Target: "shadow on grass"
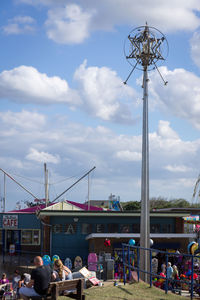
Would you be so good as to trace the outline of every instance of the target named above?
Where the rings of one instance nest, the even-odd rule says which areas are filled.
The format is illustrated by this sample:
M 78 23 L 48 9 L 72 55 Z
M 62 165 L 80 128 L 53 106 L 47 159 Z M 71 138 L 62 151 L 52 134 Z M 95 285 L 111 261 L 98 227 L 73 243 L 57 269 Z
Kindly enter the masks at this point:
M 118 290 L 119 289 L 126 293 L 130 295 L 133 295 L 133 293 L 132 293 L 121 286 L 118 286 Z

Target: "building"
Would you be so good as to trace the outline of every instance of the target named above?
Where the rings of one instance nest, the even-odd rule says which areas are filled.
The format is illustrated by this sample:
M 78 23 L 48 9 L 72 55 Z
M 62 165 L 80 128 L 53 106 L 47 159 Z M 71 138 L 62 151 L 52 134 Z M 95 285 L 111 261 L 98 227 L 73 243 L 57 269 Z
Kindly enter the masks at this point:
M 72 260 L 78 255 L 86 260 L 89 252 L 112 252 L 121 249 L 121 243 L 130 241 L 128 239 L 134 239 L 138 244 L 140 237 L 140 212 L 134 212 L 124 211 L 126 212 L 104 210 L 101 208 L 90 206 L 88 211 L 88 205 L 67 201 L 59 202 L 47 207 L 38 207 L 30 209 L 9 212 L 5 214 L 0 214 L 0 221 L 1 227 L 0 234 L 0 238 L 2 249 L 9 250 L 10 243 L 15 244 L 17 249 L 24 251 L 38 251 L 42 254 L 48 254 L 51 256 L 55 254 L 59 255 L 63 259 L 69 256 Z M 187 253 L 187 246 L 189 242 L 195 239 L 196 235 L 194 232 L 184 232 L 184 222 L 183 218 L 192 213 L 199 215 L 200 210 L 192 211 L 189 209 L 172 209 L 170 210 L 164 210 L 154 211 L 150 213 L 150 226 L 151 238 L 154 242 L 153 248 L 157 248 L 165 250 L 174 250 L 178 249 Z M 110 239 L 111 243 L 111 247 L 107 247 L 103 244 L 106 238 Z

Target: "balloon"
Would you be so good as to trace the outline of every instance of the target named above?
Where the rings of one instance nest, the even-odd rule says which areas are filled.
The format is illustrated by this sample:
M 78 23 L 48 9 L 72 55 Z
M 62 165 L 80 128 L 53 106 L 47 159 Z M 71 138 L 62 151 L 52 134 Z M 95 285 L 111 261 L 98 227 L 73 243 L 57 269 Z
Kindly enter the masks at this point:
M 51 259 L 49 255 L 44 255 L 42 259 L 43 259 L 43 264 L 45 265 L 49 265 L 51 263 Z
M 151 238 L 150 240 L 150 247 L 152 247 L 154 243 L 154 242 Z
M 129 245 L 132 246 L 136 245 L 135 244 L 135 240 L 134 239 L 130 239 L 129 241 Z
M 58 255 L 54 255 L 52 258 L 52 265 L 56 260 L 60 259 Z
M 189 243 L 187 249 L 188 249 L 188 253 L 191 254 L 191 249 L 192 245 L 196 243 L 197 242 L 193 241 Z
M 111 246 L 111 241 L 110 240 L 106 238 L 104 242 L 104 246 L 108 247 Z
M 193 243 L 190 249 L 191 254 L 194 255 L 197 250 L 198 250 L 199 246 L 199 244 L 197 243 Z

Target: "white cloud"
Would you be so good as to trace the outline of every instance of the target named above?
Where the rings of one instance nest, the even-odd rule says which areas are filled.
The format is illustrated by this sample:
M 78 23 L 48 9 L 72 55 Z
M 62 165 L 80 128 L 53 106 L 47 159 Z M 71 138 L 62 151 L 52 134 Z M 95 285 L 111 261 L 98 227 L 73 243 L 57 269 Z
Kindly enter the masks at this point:
M 141 153 L 131 151 L 127 150 L 121 150 L 123 151 L 119 151 L 116 153 L 116 157 L 121 159 L 125 161 L 141 161 L 142 156 Z
M 132 88 L 128 86 L 123 84 L 122 80 L 117 76 L 116 72 L 106 67 L 87 67 L 87 62 L 85 61 L 76 71 L 74 75 L 75 80 L 78 82 L 80 95 L 81 95 L 84 102 L 83 107 L 87 112 L 93 116 L 98 117 L 104 120 L 109 121 L 128 123 L 133 122 L 132 117 L 130 111 L 126 105 L 120 102 L 121 99 L 128 99 L 136 97 L 136 94 Z
M 59 7 L 48 11 L 48 18 L 45 23 L 48 38 L 58 43 L 65 44 L 78 44 L 82 42 L 89 36 L 89 32 L 91 24 L 90 24 L 92 13 L 84 11 L 81 7 L 75 4 L 69 4 L 64 7 Z
M 7 70 L 0 73 L 0 98 L 4 98 L 18 102 L 29 103 L 49 104 L 56 103 L 67 103 L 71 105 L 76 105 L 80 103 L 80 99 L 75 91 L 71 90 L 68 85 L 66 81 L 56 76 L 52 77 L 48 77 L 45 73 L 41 73 L 33 67 L 29 66 L 20 66 L 11 70 Z
M 158 135 L 164 138 L 169 139 L 179 139 L 179 137 L 177 133 L 170 127 L 170 122 L 161 120 L 159 123 L 158 128 Z
M 37 149 L 31 148 L 30 148 L 29 152 L 26 156 L 26 159 L 42 163 L 47 162 L 45 163 L 49 163 L 58 164 L 60 161 L 60 159 L 58 155 L 53 155 L 47 152 L 41 151 L 40 153 Z
M 50 8 L 46 24 L 48 37 L 59 43 L 78 43 L 82 42 L 90 35 L 92 31 L 99 30 L 105 30 L 109 31 L 114 29 L 121 25 L 126 25 L 134 27 L 141 25 L 145 25 L 146 20 L 150 26 L 157 27 L 165 32 L 169 31 L 173 32 L 179 30 L 194 30 L 198 28 L 200 24 L 200 20 L 196 12 L 200 12 L 200 4 L 199 0 L 173 0 L 173 19 L 172 16 L 172 1 L 154 0 L 153 6 L 150 0 L 114 0 L 83 0 L 85 1 L 78 0 L 74 3 L 72 0 L 66 7 L 66 0 L 57 0 L 56 2 L 52 0 L 19 0 L 24 3 L 34 5 L 45 5 Z
M 22 111 L 17 113 L 5 112 L 5 118 L 2 113 L 0 116 L 0 144 L 1 154 L 0 163 L 2 168 L 13 173 L 27 174 L 27 176 L 37 178 L 43 168 L 43 164 L 45 161 L 49 164 L 50 172 L 58 175 L 59 180 L 73 175 L 82 174 L 94 166 L 97 166 L 92 182 L 93 198 L 107 198 L 111 192 L 121 196 L 123 200 L 140 200 L 140 188 L 139 184 L 141 176 L 141 135 L 130 136 L 130 135 L 120 135 L 105 127 L 99 126 L 94 128 L 85 126 L 78 123 L 72 123 L 61 115 L 54 119 L 35 112 Z M 159 130 L 150 133 L 150 177 L 151 195 L 162 195 L 166 197 L 173 195 L 178 196 L 178 190 L 180 198 L 185 193 L 184 199 L 193 191 L 191 185 L 181 186 L 181 182 L 195 182 L 195 178 L 199 172 L 200 140 L 188 141 L 181 140 L 168 123 L 161 121 L 159 125 Z M 87 189 L 84 182 L 76 188 L 76 200 L 79 199 L 83 201 L 83 196 Z M 60 193 L 66 187 L 66 183 L 63 184 L 58 190 Z M 6 135 L 5 132 L 14 129 L 13 134 Z M 30 125 L 37 122 L 40 123 L 36 126 Z M 26 125 L 28 117 L 31 123 Z M 56 182 L 56 177 L 51 179 Z M 8 165 L 8 161 L 14 163 Z
M 21 111 L 23 112 L 13 112 L 9 111 L 5 112 L 0 112 L 0 117 L 1 121 L 5 124 L 9 124 L 10 127 L 19 129 L 20 128 L 26 131 L 27 129 L 27 131 L 35 129 L 39 129 L 40 127 L 45 125 L 46 121 L 46 117 L 36 112 L 31 112 L 24 110 Z
M 171 172 L 186 172 L 191 171 L 191 168 L 189 168 L 183 165 L 178 165 L 174 164 L 176 165 L 169 165 L 165 166 L 165 169 Z
M 200 32 L 194 32 L 194 33 L 190 41 L 191 52 L 191 56 L 195 64 L 199 67 L 200 67 L 200 54 L 199 56 L 200 50 Z
M 118 1 L 108 0 L 97 1 L 91 0 L 87 0 L 83 2 L 79 1 L 85 9 L 90 8 L 95 8 L 97 12 L 94 19 L 92 23 L 93 29 L 97 29 L 112 30 L 115 26 L 119 25 L 123 25 L 138 26 L 138 24 L 145 25 L 146 20 L 150 26 L 158 27 L 161 30 L 167 31 L 188 30 L 193 30 L 199 27 L 200 22 L 196 12 L 200 10 L 200 4 L 198 0 L 193 0 L 188 2 L 187 0 L 177 0 L 173 1 L 173 19 L 172 16 L 172 5 L 171 1 L 166 1 L 158 0 L 154 1 L 153 6 L 151 1 L 145 0 L 140 1 L 134 0 L 116 0 Z
M 13 34 L 17 34 L 15 35 L 21 34 L 30 33 L 36 30 L 34 25 L 35 21 L 32 17 L 28 16 L 15 16 L 14 18 L 9 20 L 7 25 L 3 26 L 3 32 L 8 35 Z
M 200 129 L 200 117 L 199 119 L 200 111 L 200 78 L 193 73 L 182 69 L 174 69 L 172 72 L 165 67 L 161 67 L 160 71 L 167 82 L 168 80 L 168 85 L 164 86 L 161 82 L 160 76 L 157 71 L 150 73 L 150 78 L 149 89 L 152 100 L 155 103 L 152 105 L 156 105 L 160 108 L 164 110 L 169 112 L 175 116 L 188 120 L 194 126 L 198 129 Z

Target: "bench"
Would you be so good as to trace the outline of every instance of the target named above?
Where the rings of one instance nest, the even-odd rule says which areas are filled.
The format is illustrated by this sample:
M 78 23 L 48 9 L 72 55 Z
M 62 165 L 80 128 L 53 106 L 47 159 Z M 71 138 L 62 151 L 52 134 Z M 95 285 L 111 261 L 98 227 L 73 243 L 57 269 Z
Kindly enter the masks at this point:
M 63 297 L 63 292 L 66 290 L 72 291 L 75 290 L 74 292 L 70 292 L 65 296 L 75 299 L 80 300 L 84 300 L 85 298 L 84 294 L 83 296 L 84 284 L 84 279 L 74 279 L 72 280 L 68 280 L 56 282 L 51 282 L 47 292 L 47 294 L 46 296 L 36 297 L 32 297 L 29 299 L 36 300 L 43 300 L 49 299 L 54 300 L 58 299 L 58 297 L 62 295 Z

